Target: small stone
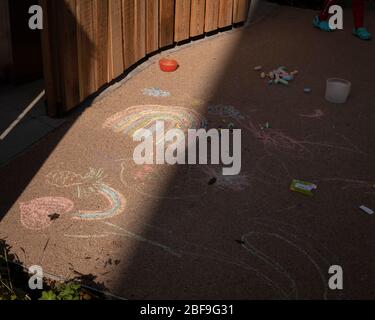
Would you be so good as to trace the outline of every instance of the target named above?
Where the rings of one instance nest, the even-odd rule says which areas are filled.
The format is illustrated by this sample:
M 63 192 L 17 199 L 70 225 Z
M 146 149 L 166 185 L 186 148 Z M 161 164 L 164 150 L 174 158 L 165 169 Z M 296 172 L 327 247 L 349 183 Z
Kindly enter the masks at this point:
M 60 218 L 60 214 L 54 213 L 47 216 L 49 217 L 51 221 L 54 221 Z

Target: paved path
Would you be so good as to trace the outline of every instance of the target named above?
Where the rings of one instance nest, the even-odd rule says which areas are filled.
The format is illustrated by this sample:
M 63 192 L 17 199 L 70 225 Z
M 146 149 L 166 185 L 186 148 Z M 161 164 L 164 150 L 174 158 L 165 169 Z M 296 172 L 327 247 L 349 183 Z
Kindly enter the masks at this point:
M 129 299 L 252 299 L 267 298 L 304 299 L 375 298 L 374 217 L 361 212 L 358 207 L 363 204 L 375 209 L 375 167 L 375 118 L 374 105 L 375 43 L 361 42 L 352 37 L 350 13 L 346 16 L 346 31 L 324 35 L 311 27 L 312 11 L 287 8 L 280 8 L 268 17 L 247 28 L 201 42 L 169 54 L 179 61 L 180 67 L 176 73 L 164 74 L 153 64 L 47 136 L 25 154 L 0 170 L 0 206 L 1 212 L 0 237 L 5 238 L 26 265 L 42 265 L 46 272 L 68 278 L 89 273 L 110 292 Z M 141 112 L 146 117 L 159 117 L 176 120 L 179 125 L 196 125 L 205 117 L 212 128 L 233 123 L 242 130 L 242 172 L 238 177 L 222 178 L 219 167 L 189 167 L 137 166 L 130 160 L 135 146 L 129 135 Z M 353 93 L 346 105 L 332 105 L 324 101 L 325 80 L 329 77 L 342 77 L 353 81 Z M 268 70 L 283 65 L 301 72 L 291 87 L 267 85 L 252 68 L 261 64 Z M 288 190 L 293 177 L 317 183 L 318 189 L 312 199 Z M 328 290 L 328 267 L 339 264 L 344 268 L 344 290 L 340 292 Z M 166 97 L 154 97 L 143 94 L 146 88 L 159 88 L 171 94 Z M 368 20 L 371 28 L 375 33 L 375 15 L 372 11 Z M 312 94 L 302 93 L 305 86 L 313 88 Z M 272 129 L 260 129 L 268 121 Z M 208 185 L 213 176 L 217 178 L 215 185 Z

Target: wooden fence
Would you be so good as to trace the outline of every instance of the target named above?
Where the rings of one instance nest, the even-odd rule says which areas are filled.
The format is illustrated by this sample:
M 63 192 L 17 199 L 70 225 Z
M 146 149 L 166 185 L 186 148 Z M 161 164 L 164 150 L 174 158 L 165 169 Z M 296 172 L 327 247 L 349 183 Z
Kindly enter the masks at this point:
M 8 1 L 0 0 L 0 82 L 5 79 L 5 75 L 4 68 L 11 64 L 11 40 L 10 35 L 9 14 Z
M 40 0 L 44 13 L 44 29 L 42 33 L 44 69 L 49 115 L 55 116 L 71 110 L 89 96 L 114 79 L 121 75 L 130 67 L 151 53 L 179 42 L 228 26 L 245 21 L 247 17 L 250 0 Z

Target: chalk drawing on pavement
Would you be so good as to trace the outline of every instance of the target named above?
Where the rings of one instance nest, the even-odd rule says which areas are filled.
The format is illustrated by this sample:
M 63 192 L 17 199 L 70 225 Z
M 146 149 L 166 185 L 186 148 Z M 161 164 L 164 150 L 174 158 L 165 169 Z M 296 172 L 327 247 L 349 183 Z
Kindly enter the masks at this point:
M 106 177 L 102 169 L 97 170 L 90 168 L 88 173 L 84 175 L 69 171 L 56 171 L 52 172 L 47 175 L 47 183 L 58 188 L 76 188 L 78 198 L 87 197 L 91 194 L 95 194 L 103 196 L 109 204 L 109 207 L 105 210 L 91 211 L 81 210 L 74 214 L 73 214 L 76 219 L 83 219 L 90 220 L 110 218 L 120 214 L 125 210 L 126 200 L 124 196 L 121 193 L 107 185 L 104 181 Z
M 154 97 L 170 97 L 171 95 L 169 91 L 165 91 L 158 88 L 146 88 L 142 90 L 143 95 Z
M 86 197 L 93 193 L 97 193 L 101 191 L 101 188 L 103 184 L 103 180 L 106 178 L 102 169 L 96 170 L 92 168 L 89 168 L 89 172 L 83 175 L 70 171 L 54 171 L 50 173 L 46 176 L 47 183 L 53 186 L 60 188 L 70 188 L 74 187 L 77 188 L 77 194 L 78 198 Z
M 77 214 L 74 214 L 75 218 L 79 219 L 90 220 L 99 220 L 104 219 L 111 218 L 120 214 L 125 210 L 126 201 L 122 194 L 107 185 L 104 184 L 99 187 L 98 193 L 105 197 L 109 204 L 109 208 L 105 210 L 93 211 L 84 211 L 80 210 Z
M 64 214 L 68 213 L 72 211 L 74 207 L 74 203 L 69 199 L 62 197 L 45 197 L 33 199 L 29 202 L 25 203 L 20 203 L 21 221 L 22 224 L 25 228 L 38 231 L 49 227 L 53 222 L 53 221 L 49 216 L 53 214 Z
M 135 132 L 140 129 L 147 129 L 155 132 L 156 128 L 155 123 L 158 121 L 164 121 L 165 125 L 165 131 L 177 128 L 185 132 L 189 129 L 199 129 L 205 127 L 206 121 L 200 114 L 193 110 L 187 108 L 176 106 L 148 105 L 143 105 L 139 106 L 134 106 L 127 109 L 114 115 L 105 121 L 103 128 L 108 128 L 112 130 L 116 133 L 121 133 L 132 138 Z

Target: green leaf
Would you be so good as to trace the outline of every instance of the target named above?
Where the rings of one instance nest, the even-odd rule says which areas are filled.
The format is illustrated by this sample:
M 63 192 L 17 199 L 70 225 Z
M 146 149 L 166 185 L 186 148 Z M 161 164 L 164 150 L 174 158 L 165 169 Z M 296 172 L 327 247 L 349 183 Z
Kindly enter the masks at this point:
M 42 293 L 42 297 L 38 300 L 57 300 L 57 298 L 56 294 L 52 291 L 47 291 L 49 292 L 43 291 Z

